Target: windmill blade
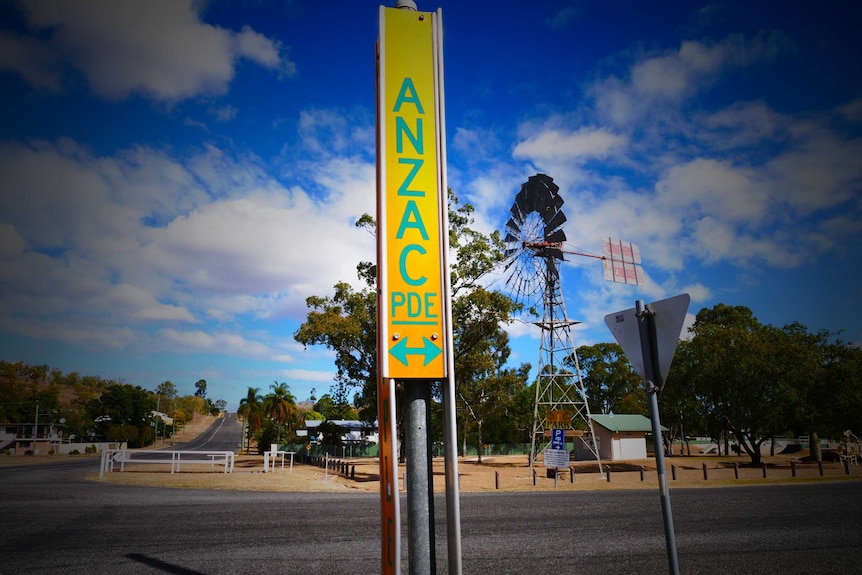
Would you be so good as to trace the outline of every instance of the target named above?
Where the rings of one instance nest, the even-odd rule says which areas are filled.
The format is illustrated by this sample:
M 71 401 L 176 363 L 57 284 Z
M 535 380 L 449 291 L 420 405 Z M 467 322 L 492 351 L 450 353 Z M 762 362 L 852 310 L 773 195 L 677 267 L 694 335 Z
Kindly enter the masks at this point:
M 510 209 L 511 218 L 516 221 L 520 224 L 523 224 L 526 215 L 522 213 L 518 206 L 517 202 L 514 202 Z
M 559 211 L 562 207 L 564 203 L 564 200 L 561 195 L 555 194 L 552 199 L 552 204 L 555 209 L 555 210 Z
M 511 233 L 507 233 L 503 241 L 508 244 L 509 243 L 521 243 L 521 240 L 517 237 Z
M 525 216 L 535 210 L 535 199 L 528 188 L 523 188 L 516 197 L 516 203 L 518 208 Z
M 555 196 L 559 195 L 560 188 L 561 187 L 554 183 L 554 178 L 546 174 L 540 174 L 543 185 Z
M 560 243 L 566 241 L 566 237 L 565 233 L 561 228 L 548 235 L 545 237 L 545 241 L 551 243 Z
M 559 228 L 564 223 L 567 221 L 567 217 L 565 215 L 563 211 L 556 211 L 558 212 L 550 214 L 544 221 L 546 223 L 544 231 L 546 237 L 550 232 L 555 230 Z
M 519 225 L 513 220 L 515 219 L 510 218 L 507 222 L 505 226 L 508 229 L 517 234 L 521 231 Z
M 556 248 L 547 248 L 543 250 L 544 254 L 552 258 L 556 259 L 563 260 L 563 254 L 561 250 Z

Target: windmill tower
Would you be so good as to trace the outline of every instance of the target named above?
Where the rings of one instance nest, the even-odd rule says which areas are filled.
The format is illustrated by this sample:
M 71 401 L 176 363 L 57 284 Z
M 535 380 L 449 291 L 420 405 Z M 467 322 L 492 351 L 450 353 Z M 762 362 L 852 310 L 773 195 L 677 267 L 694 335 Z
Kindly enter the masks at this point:
M 567 218 L 561 209 L 564 202 L 552 178 L 542 173 L 529 178 L 521 187 L 510 210 L 511 217 L 506 224 L 506 285 L 515 300 L 529 307 L 538 316 L 536 305 L 541 305 L 541 320 L 533 323 L 541 329 L 540 351 L 531 437 L 530 471 L 539 456 L 551 444 L 551 429 L 565 429 L 577 441 L 583 441 L 601 465 L 592 422 L 570 328 L 578 323 L 568 318 L 560 284 L 559 266 L 563 259 L 562 243 L 567 238 L 561 227 Z
M 541 329 L 540 349 L 531 439 L 530 465 L 531 471 L 540 453 L 545 453 L 545 465 L 549 466 L 548 457 L 554 450 L 548 451 L 553 429 L 568 430 L 574 441 L 579 442 L 594 456 L 602 473 L 601 461 L 579 363 L 571 335 L 571 327 L 580 322 L 568 319 L 561 287 L 559 265 L 567 254 L 603 259 L 605 280 L 639 286 L 645 282 L 639 250 L 636 245 L 608 237 L 602 239 L 602 256 L 563 249 L 565 234 L 562 228 L 567 219 L 561 208 L 564 202 L 552 177 L 538 173 L 522 185 L 510 210 L 510 217 L 506 224 L 506 284 L 514 300 L 527 306 L 534 315 L 539 316 L 537 306 L 541 304 L 541 321 L 532 322 Z

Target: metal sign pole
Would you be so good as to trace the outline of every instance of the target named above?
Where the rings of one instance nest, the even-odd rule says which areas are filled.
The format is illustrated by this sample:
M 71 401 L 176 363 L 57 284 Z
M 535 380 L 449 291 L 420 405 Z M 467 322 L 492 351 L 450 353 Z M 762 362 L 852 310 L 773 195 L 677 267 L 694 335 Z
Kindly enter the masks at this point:
M 410 575 L 430 575 L 436 572 L 435 560 L 432 473 L 428 436 L 430 416 L 429 406 L 430 400 L 430 382 L 418 380 L 405 380 L 404 384 L 405 396 L 405 450 L 407 469 L 406 477 L 408 521 L 408 555 Z
M 658 368 L 659 362 L 655 319 L 654 312 L 645 308 L 643 300 L 636 300 L 636 316 L 638 321 L 644 372 L 644 381 L 648 398 L 648 407 L 651 422 L 664 526 L 669 567 L 671 575 L 679 575 L 679 568 L 669 491 L 665 463 L 657 396 L 663 385 L 662 376 Z

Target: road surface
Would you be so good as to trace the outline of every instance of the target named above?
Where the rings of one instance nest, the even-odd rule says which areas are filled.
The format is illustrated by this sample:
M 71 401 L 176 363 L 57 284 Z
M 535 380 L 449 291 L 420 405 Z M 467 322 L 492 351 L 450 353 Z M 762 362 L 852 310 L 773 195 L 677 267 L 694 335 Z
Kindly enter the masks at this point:
M 35 465 L 0 467 L 1 517 L 5 528 L 0 539 L 0 574 L 210 574 L 379 574 L 379 497 L 372 493 L 276 493 L 155 488 L 118 485 L 84 479 L 98 470 L 98 459 L 85 457 Z M 843 481 L 805 484 L 671 490 L 680 566 L 682 574 L 787 575 L 844 575 L 862 573 L 862 481 Z M 658 490 L 635 491 L 548 492 L 463 494 L 461 498 L 464 575 L 667 574 L 668 570 Z M 436 497 L 437 574 L 447 573 L 444 496 Z M 406 517 L 402 523 L 403 573 L 407 573 Z

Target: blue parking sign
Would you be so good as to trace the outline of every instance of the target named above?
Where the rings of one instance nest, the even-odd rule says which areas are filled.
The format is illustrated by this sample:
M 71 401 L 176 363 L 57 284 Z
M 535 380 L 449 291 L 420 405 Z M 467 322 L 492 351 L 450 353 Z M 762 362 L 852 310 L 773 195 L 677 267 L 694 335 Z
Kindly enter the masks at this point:
M 565 449 L 564 429 L 551 429 L 551 448 L 561 450 Z

